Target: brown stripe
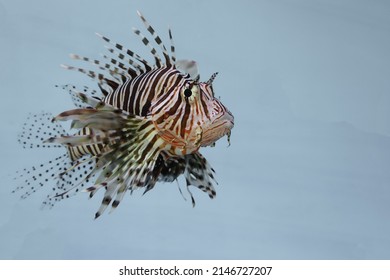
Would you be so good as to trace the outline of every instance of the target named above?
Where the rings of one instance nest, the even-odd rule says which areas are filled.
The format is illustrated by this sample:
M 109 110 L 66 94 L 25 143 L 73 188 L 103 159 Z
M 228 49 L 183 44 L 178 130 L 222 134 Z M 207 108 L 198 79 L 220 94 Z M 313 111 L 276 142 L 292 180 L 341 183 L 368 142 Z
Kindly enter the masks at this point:
M 167 72 L 167 76 L 165 79 L 166 83 L 165 86 L 171 90 L 175 87 L 181 82 L 183 77 L 182 77 L 181 73 L 177 69 L 173 67 L 168 67 L 169 71 Z
M 185 132 L 187 125 L 187 121 L 190 115 L 191 107 L 191 105 L 189 103 L 188 98 L 184 98 L 186 99 L 185 102 L 184 113 L 182 117 L 181 118 L 181 123 L 180 134 L 182 138 L 185 138 Z
M 200 98 L 202 107 L 204 111 L 205 115 L 209 120 L 210 118 L 210 114 L 208 110 L 207 105 L 204 99 L 203 94 L 204 96 L 204 90 L 203 92 L 201 88 L 201 94 Z

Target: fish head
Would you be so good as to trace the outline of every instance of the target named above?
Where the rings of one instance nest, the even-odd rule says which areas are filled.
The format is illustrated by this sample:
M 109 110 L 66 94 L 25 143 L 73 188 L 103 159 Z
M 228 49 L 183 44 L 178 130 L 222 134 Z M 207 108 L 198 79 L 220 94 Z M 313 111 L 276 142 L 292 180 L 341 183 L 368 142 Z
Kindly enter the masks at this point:
M 156 105 L 152 112 L 152 117 L 159 134 L 169 146 L 173 154 L 179 155 L 183 155 L 195 152 L 201 147 L 210 146 L 223 136 L 227 135 L 229 140 L 231 130 L 234 125 L 234 118 L 232 114 L 214 94 L 212 82 L 216 75 L 215 73 L 207 82 L 199 82 L 199 75 L 195 78 L 178 72 L 176 77 L 181 81 L 176 83 L 174 87 L 170 88 L 166 88 L 166 95 L 161 97 L 160 101 L 156 101 Z
M 212 82 L 217 74 L 216 72 L 207 82 L 203 82 L 199 83 L 200 97 L 200 101 L 205 112 L 205 114 L 199 116 L 199 123 L 201 127 L 203 132 L 202 139 L 200 142 L 200 146 L 209 146 L 214 144 L 218 140 L 224 136 L 228 136 L 228 141 L 230 141 L 230 137 L 231 131 L 234 126 L 234 116 L 221 101 L 220 99 L 215 96 L 212 84 Z

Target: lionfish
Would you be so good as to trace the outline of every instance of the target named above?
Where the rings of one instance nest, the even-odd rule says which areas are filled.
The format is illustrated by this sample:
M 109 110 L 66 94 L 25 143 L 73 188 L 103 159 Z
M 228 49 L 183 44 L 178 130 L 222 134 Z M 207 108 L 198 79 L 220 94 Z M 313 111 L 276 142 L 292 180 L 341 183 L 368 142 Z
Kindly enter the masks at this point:
M 226 135 L 230 144 L 230 134 L 234 124 L 234 119 L 231 113 L 214 94 L 212 83 L 218 73 L 213 74 L 206 82 L 201 82 L 196 62 L 189 60 L 176 60 L 171 28 L 168 29 L 171 43 L 169 52 L 153 28 L 140 12 L 137 13 L 156 46 L 137 29 L 133 28 L 134 33 L 139 36 L 143 44 L 149 48 L 154 60 L 153 64 L 131 50 L 99 34 L 96 34 L 108 44 L 108 55 L 103 55 L 104 60 L 100 61 L 77 55 L 70 55 L 74 59 L 91 64 L 98 69 L 94 70 L 62 65 L 64 68 L 81 72 L 96 81 L 99 89 L 95 90 L 85 87 L 78 89 L 72 85 L 61 86 L 69 92 L 76 108 L 61 113 L 54 117 L 47 113 L 32 115 L 24 125 L 19 140 L 24 147 L 66 147 L 66 153 L 47 163 L 23 170 L 19 177 L 23 181 L 14 191 L 24 189 L 23 199 L 50 181 L 54 181 L 53 193 L 48 195 L 43 204 L 51 206 L 56 202 L 82 190 L 89 193 L 90 198 L 100 189 L 105 189 L 104 197 L 94 218 L 99 217 L 109 205 L 114 209 L 119 205 L 126 192 L 143 188 L 145 193 L 152 189 L 157 182 L 174 182 L 181 174 L 185 177 L 187 189 L 191 196 L 193 207 L 196 203 L 188 187 L 192 185 L 208 194 L 210 198 L 216 197 L 214 170 L 199 151 L 200 147 L 213 146 L 218 139 Z M 71 121 L 69 134 L 58 122 Z

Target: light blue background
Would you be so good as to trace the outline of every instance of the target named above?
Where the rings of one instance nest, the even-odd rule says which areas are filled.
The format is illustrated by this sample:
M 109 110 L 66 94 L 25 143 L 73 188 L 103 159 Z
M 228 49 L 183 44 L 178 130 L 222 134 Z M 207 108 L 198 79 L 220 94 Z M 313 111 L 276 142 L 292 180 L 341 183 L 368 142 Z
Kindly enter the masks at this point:
M 0 51 L 1 119 L 0 258 L 5 259 L 390 259 L 390 254 L 390 38 L 390 5 L 388 1 L 337 0 L 185 1 L 106 1 L 0 0 Z M 141 191 L 127 197 L 116 211 L 95 221 L 93 216 L 100 203 L 100 196 L 89 201 L 84 193 L 58 204 L 50 211 L 39 211 L 40 204 L 47 193 L 44 189 L 23 202 L 11 193 L 13 182 L 8 175 L 18 169 L 49 160 L 62 152 L 54 150 L 24 150 L 17 144 L 17 135 L 29 112 L 51 111 L 56 114 L 73 106 L 67 93 L 54 88 L 54 84 L 91 84 L 87 77 L 59 68 L 60 63 L 72 63 L 67 54 L 75 53 L 94 58 L 104 51 L 103 43 L 93 33 L 99 32 L 142 53 L 144 49 L 132 32 L 131 26 L 143 27 L 135 11 L 140 10 L 167 41 L 167 26 L 172 26 L 178 57 L 198 60 L 202 79 L 206 80 L 215 70 L 220 72 L 214 86 L 216 93 L 236 117 L 230 148 L 224 138 L 215 147 L 202 150 L 216 171 L 219 183 L 216 199 L 212 201 L 203 193 L 193 190 L 197 203 L 194 209 L 182 199 L 175 184 L 161 184 L 142 198 Z

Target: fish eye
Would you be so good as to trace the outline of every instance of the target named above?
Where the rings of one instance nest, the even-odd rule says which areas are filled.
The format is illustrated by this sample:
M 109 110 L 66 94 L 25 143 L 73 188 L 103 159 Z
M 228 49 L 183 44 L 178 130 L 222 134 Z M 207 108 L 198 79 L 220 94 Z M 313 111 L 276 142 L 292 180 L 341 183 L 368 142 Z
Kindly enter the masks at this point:
M 187 87 L 184 91 L 184 95 L 188 98 L 192 95 L 192 91 L 188 88 Z

